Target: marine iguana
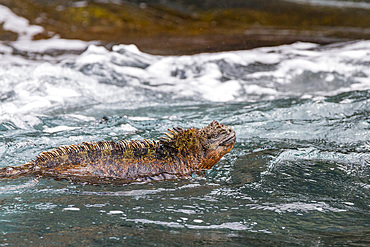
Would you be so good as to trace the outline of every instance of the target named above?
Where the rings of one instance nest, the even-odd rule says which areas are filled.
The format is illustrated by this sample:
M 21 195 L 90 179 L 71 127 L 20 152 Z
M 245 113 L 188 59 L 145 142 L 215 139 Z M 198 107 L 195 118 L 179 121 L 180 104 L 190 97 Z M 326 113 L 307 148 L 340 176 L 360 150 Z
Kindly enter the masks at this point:
M 187 176 L 194 172 L 210 169 L 227 153 L 233 148 L 236 139 L 234 129 L 214 121 L 200 129 L 195 128 L 185 129 L 178 127 L 171 129 L 156 141 L 143 139 L 143 141 L 134 140 L 128 141 L 124 140 L 116 141 L 84 142 L 82 144 L 62 146 L 39 154 L 36 159 L 20 166 L 0 168 L 0 178 L 15 178 L 21 176 L 33 175 L 39 177 L 53 177 L 59 179 L 65 178 L 82 182 L 101 183 L 145 181 L 146 179 L 155 177 L 160 179 Z

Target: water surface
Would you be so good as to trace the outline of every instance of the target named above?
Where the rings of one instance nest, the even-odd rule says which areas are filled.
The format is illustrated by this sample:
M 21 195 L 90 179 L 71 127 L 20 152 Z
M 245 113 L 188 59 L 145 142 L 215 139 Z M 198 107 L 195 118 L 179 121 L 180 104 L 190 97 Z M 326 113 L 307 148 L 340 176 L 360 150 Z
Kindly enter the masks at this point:
M 365 246 L 370 243 L 369 205 L 370 121 L 370 41 L 360 41 L 327 46 L 305 43 L 243 51 L 164 57 L 142 53 L 133 46 L 117 45 L 110 51 L 102 47 L 90 45 L 84 53 L 50 47 L 36 51 L 18 44 L 0 44 L 0 167 L 27 162 L 41 152 L 62 145 L 79 143 L 87 141 L 156 138 L 169 127 L 201 127 L 215 120 L 233 127 L 237 134 L 236 146 L 215 167 L 201 176 L 188 180 L 174 180 L 124 185 L 100 185 L 76 184 L 66 180 L 40 179 L 29 177 L 0 181 L 0 246 L 77 244 L 82 245 L 115 245 L 119 244 L 151 246 L 186 245 L 239 246 L 252 245 L 309 246 L 352 245 Z

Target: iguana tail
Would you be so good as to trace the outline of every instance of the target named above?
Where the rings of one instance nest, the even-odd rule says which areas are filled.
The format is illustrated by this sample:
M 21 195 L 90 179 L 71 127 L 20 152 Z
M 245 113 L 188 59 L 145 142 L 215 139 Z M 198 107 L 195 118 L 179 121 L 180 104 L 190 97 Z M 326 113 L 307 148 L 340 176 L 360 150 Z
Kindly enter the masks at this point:
M 22 165 L 21 166 L 9 167 L 0 168 L 0 179 L 3 178 L 16 178 L 22 176 L 30 175 L 34 173 L 35 171 L 35 167 L 34 163 L 30 162 Z

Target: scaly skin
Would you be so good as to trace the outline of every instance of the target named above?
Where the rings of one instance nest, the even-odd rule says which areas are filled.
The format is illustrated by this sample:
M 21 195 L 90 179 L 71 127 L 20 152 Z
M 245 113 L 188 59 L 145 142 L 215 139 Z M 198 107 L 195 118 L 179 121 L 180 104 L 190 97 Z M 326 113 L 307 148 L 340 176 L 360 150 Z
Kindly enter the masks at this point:
M 112 141 L 92 142 L 75 145 L 63 146 L 40 154 L 35 159 L 23 165 L 15 167 L 8 167 L 0 169 L 0 178 L 13 178 L 21 176 L 32 175 L 43 177 L 63 178 L 94 183 L 102 183 L 142 181 L 149 178 L 157 177 L 164 178 L 185 176 L 195 172 L 212 168 L 222 157 L 232 149 L 235 143 L 235 131 L 230 127 L 214 121 L 207 126 L 200 129 L 192 128 L 186 130 L 179 128 L 169 129 L 166 137 L 160 137 L 158 141 L 150 141 L 146 140 L 140 141 L 135 140 L 129 141 Z

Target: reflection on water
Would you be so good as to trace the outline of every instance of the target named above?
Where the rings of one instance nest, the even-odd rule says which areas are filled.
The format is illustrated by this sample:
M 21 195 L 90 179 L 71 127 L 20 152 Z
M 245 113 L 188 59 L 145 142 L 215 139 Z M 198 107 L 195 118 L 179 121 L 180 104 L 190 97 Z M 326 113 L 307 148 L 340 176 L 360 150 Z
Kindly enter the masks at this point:
M 370 129 L 369 112 L 370 106 L 369 41 L 324 47 L 302 43 L 285 46 L 244 51 L 177 57 L 160 57 L 142 53 L 132 46 L 117 46 L 111 52 L 102 47 L 92 46 L 82 54 L 72 54 L 36 60 L 3 51 L 0 66 L 0 166 L 17 165 L 34 158 L 38 153 L 57 146 L 87 141 L 155 138 L 168 128 L 179 126 L 186 128 L 204 126 L 214 119 L 233 127 L 237 134 L 237 145 L 213 169 L 194 178 L 124 185 L 92 185 L 73 183 L 65 180 L 39 179 L 28 177 L 0 181 L 0 245 L 50 245 L 54 244 L 109 245 L 190 245 L 238 246 L 253 245 L 316 245 L 320 246 L 353 244 L 365 247 L 370 241 L 369 223 Z

